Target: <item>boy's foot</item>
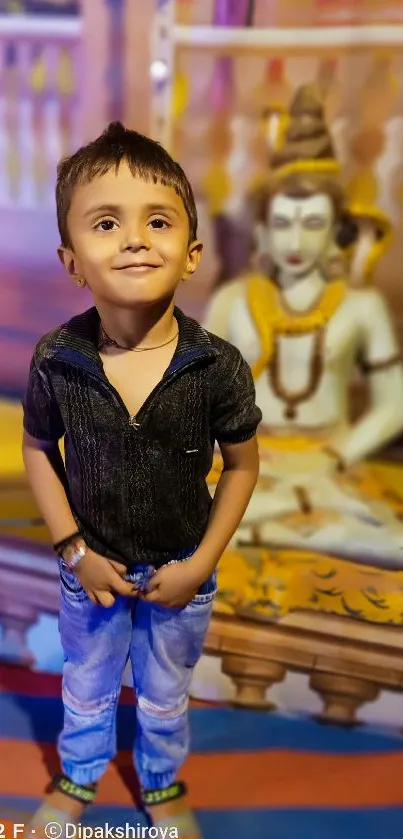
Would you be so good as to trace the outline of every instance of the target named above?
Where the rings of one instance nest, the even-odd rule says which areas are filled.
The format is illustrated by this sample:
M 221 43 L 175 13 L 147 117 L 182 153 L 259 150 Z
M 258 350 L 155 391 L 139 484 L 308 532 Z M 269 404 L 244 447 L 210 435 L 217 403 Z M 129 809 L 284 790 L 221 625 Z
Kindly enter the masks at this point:
M 160 828 L 160 832 L 176 828 L 178 839 L 203 839 L 202 835 L 198 826 L 194 815 L 190 807 L 186 789 L 183 784 L 183 793 L 170 800 L 165 800 L 158 803 L 152 804 L 145 802 L 146 809 L 154 827 Z
M 169 834 L 170 829 L 176 829 L 176 834 L 179 839 L 202 839 L 202 835 L 198 826 L 194 815 L 185 797 L 172 802 L 156 805 L 146 809 L 149 815 L 153 826 L 160 829 L 161 835 L 165 835 L 167 830 Z
M 87 805 L 67 795 L 58 789 L 54 789 L 47 796 L 39 808 L 34 814 L 26 829 L 26 837 L 30 839 L 48 839 L 51 834 L 56 836 L 56 831 L 45 830 L 46 827 L 53 823 L 62 829 L 60 835 L 61 839 L 63 839 L 65 832 L 63 829 L 68 824 L 76 824 L 80 819 Z M 92 787 L 87 788 L 92 790 Z

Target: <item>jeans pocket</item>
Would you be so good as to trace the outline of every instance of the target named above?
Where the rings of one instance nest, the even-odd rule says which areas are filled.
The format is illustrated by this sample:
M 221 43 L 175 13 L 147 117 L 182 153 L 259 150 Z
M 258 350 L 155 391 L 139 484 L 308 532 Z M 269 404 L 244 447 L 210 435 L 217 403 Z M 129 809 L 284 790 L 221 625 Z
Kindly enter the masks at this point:
M 59 561 L 59 568 L 61 587 L 62 594 L 71 599 L 78 601 L 82 601 L 86 599 L 87 595 L 78 578 L 68 567 L 61 558 Z
M 217 574 L 215 570 L 210 577 L 206 582 L 202 584 L 197 593 L 190 603 L 190 604 L 197 605 L 210 603 L 214 600 L 217 590 Z

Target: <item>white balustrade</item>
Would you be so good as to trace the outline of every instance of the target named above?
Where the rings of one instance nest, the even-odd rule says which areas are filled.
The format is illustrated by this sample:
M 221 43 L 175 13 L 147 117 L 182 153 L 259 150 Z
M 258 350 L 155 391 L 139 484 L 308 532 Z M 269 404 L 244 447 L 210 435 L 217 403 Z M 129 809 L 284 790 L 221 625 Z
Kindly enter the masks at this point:
M 45 209 L 53 205 L 56 166 L 61 156 L 74 150 L 79 142 L 80 89 L 79 84 L 82 66 L 82 24 L 79 18 L 32 17 L 20 15 L 0 15 L 0 209 Z

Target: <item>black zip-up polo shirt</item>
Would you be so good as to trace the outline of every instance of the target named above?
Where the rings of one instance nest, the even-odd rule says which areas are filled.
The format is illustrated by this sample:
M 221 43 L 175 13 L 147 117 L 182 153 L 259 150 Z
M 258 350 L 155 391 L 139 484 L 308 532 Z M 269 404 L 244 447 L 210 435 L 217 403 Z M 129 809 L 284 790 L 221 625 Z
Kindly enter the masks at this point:
M 41 339 L 34 351 L 24 403 L 24 427 L 31 436 L 45 442 L 64 440 L 68 498 L 79 529 L 90 548 L 107 557 L 124 563 L 129 568 L 137 563 L 150 563 L 157 567 L 198 545 L 205 533 L 212 501 L 205 480 L 211 468 L 215 443 L 240 443 L 253 437 L 262 415 L 255 403 L 255 389 L 250 369 L 235 347 L 207 331 L 176 308 L 175 313 L 179 327 L 178 344 L 170 365 L 161 381 L 147 399 L 133 421 L 118 393 L 107 380 L 98 350 L 99 314 L 94 307 Z

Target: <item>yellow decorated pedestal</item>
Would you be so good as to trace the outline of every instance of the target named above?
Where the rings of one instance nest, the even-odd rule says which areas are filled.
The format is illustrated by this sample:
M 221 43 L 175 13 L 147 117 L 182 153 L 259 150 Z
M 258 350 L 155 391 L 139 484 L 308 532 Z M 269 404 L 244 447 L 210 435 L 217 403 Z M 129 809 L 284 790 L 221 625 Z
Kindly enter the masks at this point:
M 226 550 L 218 569 L 218 592 L 215 607 L 216 613 L 250 617 L 254 615 L 260 619 L 274 620 L 296 611 L 322 612 L 382 624 L 403 625 L 403 570 L 385 570 L 324 554 L 294 549 L 240 546 Z M 361 494 L 374 501 L 386 502 L 399 518 L 403 518 L 403 469 L 398 466 L 377 462 L 361 465 L 351 472 L 348 479 L 358 484 Z M 293 527 L 320 524 L 325 514 L 318 511 L 293 514 Z M 222 460 L 217 455 L 208 481 L 211 486 L 218 482 Z M 288 440 L 286 445 L 296 451 L 300 448 L 298 438 L 293 441 Z M 266 438 L 259 444 L 263 453 L 270 447 Z M 311 441 L 312 448 L 318 445 Z

